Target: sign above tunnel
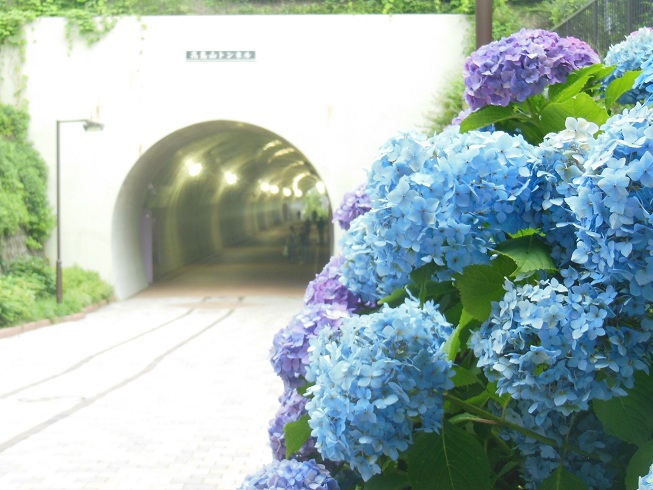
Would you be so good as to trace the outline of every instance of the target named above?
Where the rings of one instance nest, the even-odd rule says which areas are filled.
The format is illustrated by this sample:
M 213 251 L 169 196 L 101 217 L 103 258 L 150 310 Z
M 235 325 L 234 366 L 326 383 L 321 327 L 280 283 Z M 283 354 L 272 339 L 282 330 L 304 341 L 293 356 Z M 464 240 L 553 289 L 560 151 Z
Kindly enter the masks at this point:
M 230 51 L 208 50 L 203 51 L 201 50 L 196 50 L 192 51 L 186 51 L 186 61 L 216 61 L 220 62 L 243 61 L 256 61 L 256 51 Z

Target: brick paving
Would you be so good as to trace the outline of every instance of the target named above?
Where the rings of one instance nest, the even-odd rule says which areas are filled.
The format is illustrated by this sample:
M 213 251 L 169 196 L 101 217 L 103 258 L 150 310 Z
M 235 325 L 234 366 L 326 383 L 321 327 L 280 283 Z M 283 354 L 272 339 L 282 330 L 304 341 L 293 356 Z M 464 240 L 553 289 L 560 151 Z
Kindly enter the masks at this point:
M 229 269 L 222 263 L 200 267 L 125 301 L 111 303 L 79 320 L 52 325 L 0 339 L 0 434 L 0 490 L 235 490 L 246 476 L 272 460 L 267 428 L 277 409 L 283 385 L 270 366 L 269 355 L 273 336 L 301 307 L 306 282 L 316 273 L 308 267 L 292 269 L 295 278 L 288 278 L 288 264 L 276 259 L 277 274 L 268 269 L 269 280 L 247 281 L 250 268 L 243 260 L 239 268 L 229 259 Z M 327 258 L 325 253 L 312 265 L 319 270 Z

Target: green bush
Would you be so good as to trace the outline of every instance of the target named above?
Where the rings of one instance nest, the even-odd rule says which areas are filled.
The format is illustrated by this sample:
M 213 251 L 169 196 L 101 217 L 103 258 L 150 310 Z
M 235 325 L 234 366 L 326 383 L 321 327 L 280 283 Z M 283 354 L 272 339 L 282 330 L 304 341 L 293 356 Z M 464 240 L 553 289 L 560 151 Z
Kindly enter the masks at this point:
M 62 274 L 63 303 L 56 302 L 56 286 L 55 271 L 43 259 L 31 257 L 11 262 L 7 268 L 5 275 L 0 276 L 0 328 L 36 320 L 47 319 L 51 320 L 80 312 L 86 307 L 112 298 L 113 292 L 112 287 L 102 280 L 98 273 L 75 266 L 63 269 Z
M 54 220 L 47 196 L 47 166 L 38 153 L 26 139 L 29 117 L 26 112 L 0 103 L 0 234 L 9 235 L 15 234 L 21 227 L 27 234 L 27 246 L 34 250 L 42 249 L 42 244 L 47 238 L 54 224 Z
M 24 320 L 31 320 L 33 316 L 32 308 L 35 302 L 36 297 L 30 283 L 18 277 L 8 276 L 0 276 L 0 326 L 9 326 Z
M 113 291 L 112 287 L 103 281 L 97 272 L 85 270 L 77 266 L 73 266 L 62 270 L 64 295 L 79 300 L 82 305 L 86 306 L 97 303 L 103 300 L 108 300 L 113 296 Z
M 546 4 L 547 10 L 550 10 L 550 19 L 553 26 L 556 26 L 573 14 L 578 10 L 589 3 L 589 0 L 549 0 Z
M 39 257 L 25 257 L 11 262 L 7 267 L 5 271 L 5 276 L 12 276 L 23 280 L 31 285 L 34 293 L 38 297 L 51 296 L 56 294 L 56 280 L 54 268 L 50 267 L 47 261 Z

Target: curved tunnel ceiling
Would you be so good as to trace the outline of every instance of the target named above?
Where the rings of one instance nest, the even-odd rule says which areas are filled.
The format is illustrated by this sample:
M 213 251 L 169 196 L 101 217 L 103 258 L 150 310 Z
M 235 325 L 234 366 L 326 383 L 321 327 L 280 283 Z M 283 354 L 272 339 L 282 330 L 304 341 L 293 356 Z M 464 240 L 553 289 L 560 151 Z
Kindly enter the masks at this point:
M 114 258 L 117 270 L 118 289 L 128 295 L 146 287 L 148 283 L 192 263 L 200 262 L 220 250 L 236 245 L 268 228 L 282 224 L 295 217 L 300 202 L 310 196 L 318 196 L 331 212 L 325 189 L 316 171 L 299 150 L 280 136 L 257 126 L 235 121 L 208 121 L 181 129 L 165 137 L 144 153 L 125 180 L 117 201 L 114 216 Z M 133 280 L 135 271 L 145 270 L 144 276 Z M 154 272 L 147 269 L 152 260 Z M 144 225 L 143 217 L 151 221 Z
M 319 181 L 319 177 L 301 152 L 288 142 L 271 132 L 245 123 L 225 121 L 216 121 L 196 125 L 180 130 L 170 135 L 153 147 L 154 154 L 147 157 L 158 161 L 156 172 L 151 181 L 150 191 L 170 193 L 192 174 L 194 164 L 199 173 L 198 178 L 212 178 L 211 187 L 215 193 L 212 199 L 217 199 L 222 191 L 231 186 L 229 179 L 235 175 L 241 192 L 257 192 L 263 183 L 275 187 L 281 192 L 285 189 L 305 193 Z M 158 197 L 171 200 L 172 194 Z

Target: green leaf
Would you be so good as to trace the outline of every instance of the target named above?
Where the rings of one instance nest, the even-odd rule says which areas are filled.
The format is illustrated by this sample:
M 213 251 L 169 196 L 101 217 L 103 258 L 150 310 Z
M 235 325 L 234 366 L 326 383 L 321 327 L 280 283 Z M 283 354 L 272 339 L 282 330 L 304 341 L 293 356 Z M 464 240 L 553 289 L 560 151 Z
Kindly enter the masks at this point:
M 540 485 L 539 485 L 537 490 L 587 490 L 586 484 L 578 477 L 561 466 L 560 466 Z
M 407 474 L 393 473 L 376 475 L 365 483 L 365 490 L 404 490 L 410 488 L 410 481 Z
M 447 355 L 449 360 L 454 360 L 460 348 L 461 340 L 461 335 L 474 324 L 477 322 L 469 313 L 462 309 L 459 322 L 457 327 L 447 339 L 442 348 Z M 458 305 L 461 309 L 462 305 Z
M 603 65 L 598 63 L 574 71 L 569 74 L 566 82 L 555 84 L 548 87 L 548 96 L 550 102 L 562 102 L 575 95 L 586 90 L 588 84 L 592 83 L 597 79 L 603 79 L 613 71 L 613 67 L 607 68 Z M 578 84 L 582 81 L 582 85 Z M 577 92 L 573 93 L 574 89 Z
M 651 465 L 653 461 L 653 440 L 651 440 L 641 446 L 632 457 L 627 467 L 625 480 L 627 490 L 636 490 L 638 487 L 638 483 L 639 477 L 642 477 L 648 474 Z
M 462 122 L 460 128 L 461 133 L 467 132 L 473 130 L 482 128 L 489 125 L 515 117 L 512 107 L 507 107 L 488 105 L 468 115 Z
M 456 276 L 456 286 L 460 292 L 461 300 L 464 310 L 468 312 L 471 316 L 480 321 L 484 321 L 489 317 L 491 310 L 491 302 L 498 301 L 504 296 L 505 292 L 503 285 L 506 276 L 491 266 L 485 265 L 470 265 L 464 269 L 463 273 Z
M 286 443 L 286 457 L 288 458 L 301 449 L 301 448 L 311 436 L 311 429 L 308 422 L 309 418 L 308 414 L 305 414 L 296 421 L 287 423 L 284 428 L 285 439 Z
M 490 490 L 492 486 L 490 478 L 490 465 L 486 454 L 481 444 L 470 434 L 448 422 L 444 421 L 440 434 L 428 433 L 416 433 L 414 445 L 408 450 L 408 469 L 412 490 L 432 490 L 436 488 L 440 490 Z
M 453 366 L 454 374 L 452 379 L 457 387 L 470 385 L 478 383 L 479 381 L 476 375 L 472 372 L 460 366 Z
M 549 100 L 551 103 L 558 102 L 563 102 L 571 98 L 580 93 L 587 83 L 590 78 L 590 74 L 586 74 L 579 77 L 569 77 L 567 82 L 555 84 L 549 87 Z
M 594 400 L 593 405 L 594 411 L 603 424 L 604 429 L 607 433 L 615 436 L 626 442 L 632 443 L 641 446 L 653 437 L 653 415 L 650 410 L 653 405 L 653 376 L 645 374 L 642 370 L 635 374 L 635 384 L 633 388 L 627 391 L 628 395 L 621 397 L 614 397 L 608 401 Z
M 581 93 L 563 102 L 551 103 L 541 112 L 541 121 L 545 134 L 562 131 L 566 128 L 565 122 L 568 117 L 578 118 L 582 118 L 588 121 L 593 122 L 600 126 L 609 118 L 606 109 L 597 104 L 587 93 Z
M 605 93 L 605 104 L 608 109 L 613 106 L 623 94 L 632 89 L 636 78 L 643 72 L 639 71 L 631 71 L 625 72 L 623 76 L 615 79 L 607 86 Z
M 399 288 L 395 290 L 390 294 L 382 298 L 378 301 L 378 305 L 387 304 L 392 307 L 395 307 L 401 304 L 403 304 L 408 295 L 406 288 Z
M 551 271 L 557 269 L 551 257 L 551 250 L 537 235 L 531 234 L 531 235 L 510 239 L 500 243 L 496 248 L 497 251 L 513 260 L 517 267 L 511 272 L 513 277 L 520 274 L 541 270 Z

